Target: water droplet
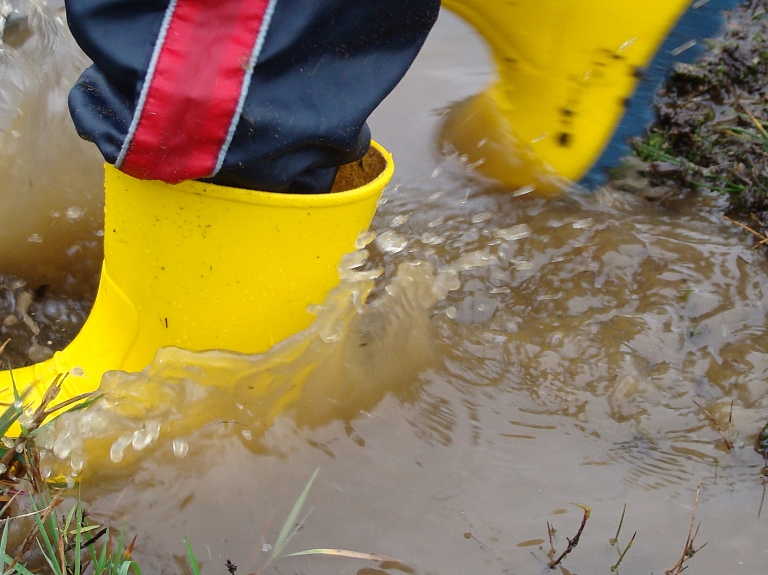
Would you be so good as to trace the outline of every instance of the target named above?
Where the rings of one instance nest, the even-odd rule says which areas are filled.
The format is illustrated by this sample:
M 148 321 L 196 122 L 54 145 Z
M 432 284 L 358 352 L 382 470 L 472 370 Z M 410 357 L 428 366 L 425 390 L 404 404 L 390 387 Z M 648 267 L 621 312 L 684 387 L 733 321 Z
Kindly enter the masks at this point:
M 7 466 L 1 463 L 0 464 L 0 474 L 4 474 L 7 470 L 8 469 Z
M 536 190 L 536 185 L 530 184 L 520 188 L 512 193 L 512 197 L 517 197 L 531 193 Z
M 443 243 L 443 237 L 441 236 L 426 232 L 420 236 L 420 241 L 425 244 L 430 245 L 438 245 Z
M 512 260 L 511 262 L 514 266 L 516 270 L 520 270 L 521 271 L 525 270 L 529 270 L 533 268 L 533 263 L 529 261 L 519 260 Z
M 408 242 L 407 238 L 391 230 L 390 230 L 383 233 L 376 238 L 375 243 L 380 250 L 386 253 L 392 254 L 400 252 L 407 246 Z
M 243 404 L 236 402 L 235 405 L 236 408 L 240 410 L 242 410 L 244 406 L 243 405 Z
M 83 369 L 79 367 L 75 367 L 69 371 L 71 375 L 80 377 L 85 375 L 85 373 Z
M 618 49 L 618 52 L 623 52 L 630 48 L 637 40 L 638 39 L 636 36 L 627 40 L 620 45 Z M 693 8 L 697 7 L 695 3 Z
M 531 233 L 530 227 L 526 224 L 519 224 L 508 228 L 504 228 L 496 230 L 493 235 L 495 237 L 503 240 L 512 241 L 529 237 Z
M 247 441 L 251 441 L 252 439 L 252 433 L 251 431 L 246 429 L 242 431 L 242 435 Z
M 443 168 L 441 167 L 436 167 L 432 173 L 430 177 L 432 179 L 437 178 L 443 170 Z
M 390 226 L 393 227 L 398 227 L 404 224 L 408 221 L 409 217 L 409 215 L 403 214 L 404 215 L 399 215 L 394 217 L 391 221 Z
M 81 219 L 85 212 L 85 209 L 79 206 L 71 206 L 65 211 L 65 215 L 68 220 L 73 222 Z
M 446 316 L 452 319 L 455 319 L 457 315 L 457 310 L 454 306 L 450 306 L 446 308 L 445 312 Z
M 574 222 L 572 225 L 574 229 L 582 229 L 590 227 L 594 224 L 594 222 L 591 217 Z
M 187 454 L 189 449 L 188 442 L 181 438 L 175 438 L 172 443 L 172 447 L 174 455 L 178 458 L 184 458 Z
M 272 551 L 272 545 L 270 544 L 267 543 L 263 544 L 261 549 L 263 553 L 268 553 Z
M 369 244 L 374 241 L 377 235 L 376 232 L 371 230 L 372 231 L 364 231 L 360 233 L 355 243 L 355 248 L 359 250 L 363 249 Z
M 43 239 L 41 235 L 36 233 L 29 236 L 29 237 L 27 241 L 33 243 L 42 243 Z
M 144 449 L 151 443 L 152 439 L 151 433 L 147 429 L 143 429 L 138 430 L 134 431 L 131 443 L 133 447 L 136 451 L 140 451 Z
M 23 407 L 23 403 L 21 399 L 14 401 L 13 406 L 16 409 L 20 409 Z
M 117 439 L 112 445 L 110 449 L 110 460 L 114 463 L 120 463 L 123 459 L 125 450 L 131 443 L 133 439 L 133 434 L 125 434 Z

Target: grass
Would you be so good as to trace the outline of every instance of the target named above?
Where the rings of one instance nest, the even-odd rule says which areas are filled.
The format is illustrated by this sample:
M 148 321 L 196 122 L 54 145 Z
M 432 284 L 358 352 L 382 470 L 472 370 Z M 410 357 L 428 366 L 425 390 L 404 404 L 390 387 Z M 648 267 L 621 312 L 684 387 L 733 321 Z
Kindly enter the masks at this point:
M 122 529 L 115 537 L 111 527 L 91 522 L 78 494 L 74 504 L 63 514 L 57 513 L 65 501 L 64 492 L 57 489 L 43 478 L 40 469 L 39 454 L 34 444 L 34 438 L 46 419 L 65 409 L 84 409 L 99 398 L 84 395 L 53 405 L 66 375 L 55 379 L 44 396 L 39 407 L 33 412 L 29 420 L 22 424 L 19 421 L 24 411 L 25 394 L 20 394 L 14 387 L 14 402 L 0 414 L 0 430 L 4 441 L 0 449 L 0 498 L 5 504 L 2 510 L 2 534 L 0 538 L 0 561 L 3 575 L 31 575 L 31 571 L 23 561 L 29 552 L 37 549 L 52 575 L 81 575 L 87 571 L 96 575 L 142 575 L 139 566 L 130 558 L 135 540 L 126 546 Z M 8 537 L 11 523 L 25 516 L 34 519 L 18 549 L 8 549 Z M 12 503 L 19 497 L 27 497 L 32 511 L 24 516 L 11 514 Z M 21 432 L 18 437 L 9 438 L 7 434 L 13 425 L 20 423 Z
M 709 190 L 727 195 L 736 219 L 749 224 L 764 236 L 768 235 L 768 104 L 762 95 L 768 68 L 768 19 L 762 17 L 768 8 L 767 0 L 749 0 L 735 10 L 723 36 L 711 42 L 710 50 L 697 64 L 678 65 L 655 101 L 657 120 L 645 136 L 633 143 L 636 155 L 650 164 L 651 183 L 672 183 L 675 189 Z

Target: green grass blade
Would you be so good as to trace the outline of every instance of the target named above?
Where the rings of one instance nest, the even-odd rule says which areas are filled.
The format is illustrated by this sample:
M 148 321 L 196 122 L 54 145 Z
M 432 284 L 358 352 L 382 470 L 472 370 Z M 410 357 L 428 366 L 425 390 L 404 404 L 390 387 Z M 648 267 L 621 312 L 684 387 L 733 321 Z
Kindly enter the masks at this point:
M 292 527 L 305 501 L 311 487 L 319 471 L 319 466 L 310 478 L 300 496 L 294 505 L 292 510 L 284 524 L 272 551 L 272 557 L 277 558 L 281 553 L 284 547 L 291 532 Z
M 9 429 L 18 419 L 23 413 L 23 407 L 16 407 L 23 402 L 24 397 L 30 392 L 28 388 L 23 394 L 19 394 L 14 383 L 13 387 L 14 397 L 14 403 L 6 408 L 0 417 L 0 433 L 2 437 L 6 436 Z
M 3 527 L 2 537 L 0 539 L 0 557 L 2 560 L 2 573 L 5 573 L 5 566 L 10 563 L 6 563 L 6 555 L 7 541 L 9 526 L 9 522 L 7 519 Z
M 122 562 L 117 572 L 117 575 L 128 575 L 129 572 L 132 571 L 137 575 L 142 575 L 142 571 L 137 563 L 131 560 L 127 560 Z
M 38 539 L 38 545 L 44 558 L 50 567 L 52 571 L 55 575 L 63 575 L 60 568 L 57 558 L 55 554 L 50 555 L 45 549 L 42 545 Z
M 75 536 L 74 559 L 74 575 L 80 575 L 81 571 L 81 555 L 82 533 L 83 512 L 80 500 L 80 496 L 78 493 L 78 500 L 76 506 L 76 529 Z
M 186 548 L 189 562 L 193 575 L 200 575 L 200 570 L 199 565 L 189 540 L 185 537 L 184 541 Z
M 308 518 L 314 510 L 313 506 L 308 513 L 301 520 L 296 526 L 295 528 L 291 530 L 286 540 L 284 545 L 287 545 L 296 533 L 298 533 L 303 527 L 305 523 Z
M 11 575 L 11 573 L 15 573 L 19 575 L 36 575 L 23 565 L 18 562 L 14 567 L 12 572 L 7 575 Z M 13 558 L 6 554 L 2 557 L 5 565 L 9 565 L 13 562 Z

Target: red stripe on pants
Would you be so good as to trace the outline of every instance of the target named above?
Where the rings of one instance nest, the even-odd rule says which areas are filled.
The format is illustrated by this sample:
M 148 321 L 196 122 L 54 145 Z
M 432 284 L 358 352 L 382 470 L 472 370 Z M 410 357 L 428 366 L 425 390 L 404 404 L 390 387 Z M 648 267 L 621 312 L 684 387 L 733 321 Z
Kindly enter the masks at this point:
M 268 6 L 268 0 L 178 0 L 161 49 L 136 129 L 120 169 L 131 176 L 143 179 L 156 179 L 173 183 L 212 175 L 239 101 L 249 61 Z

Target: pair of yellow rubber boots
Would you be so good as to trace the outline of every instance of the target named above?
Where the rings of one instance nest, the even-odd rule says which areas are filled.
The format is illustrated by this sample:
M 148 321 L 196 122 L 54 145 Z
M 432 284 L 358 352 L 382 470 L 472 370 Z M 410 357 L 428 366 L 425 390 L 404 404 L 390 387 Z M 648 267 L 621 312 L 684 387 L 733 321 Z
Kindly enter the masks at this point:
M 57 374 L 68 373 L 59 400 L 97 389 L 104 372 L 116 369 L 135 371 L 143 369 L 161 346 L 176 346 L 192 349 L 224 349 L 248 353 L 261 352 L 312 323 L 306 307 L 321 301 L 338 280 L 336 268 L 342 255 L 353 250 L 358 235 L 370 225 L 378 199 L 395 170 L 389 153 L 374 144 L 385 166 L 372 181 L 354 190 L 322 195 L 289 195 L 248 191 L 194 182 L 177 185 L 137 180 L 106 166 L 105 260 L 96 302 L 83 330 L 68 347 L 44 363 L 0 374 L 0 402 L 13 403 L 13 383 L 19 391 L 28 390 L 24 403 L 34 407 Z M 601 153 L 623 112 L 623 101 L 632 94 L 638 78 L 634 71 L 646 66 L 673 25 L 689 5 L 683 0 L 632 0 L 620 3 L 610 0 L 445 0 L 445 6 L 469 20 L 491 44 L 500 77 L 485 93 L 473 99 L 449 129 L 472 161 L 483 159 L 482 171 L 512 188 L 533 183 L 544 193 L 557 191 L 564 180 L 578 180 Z

